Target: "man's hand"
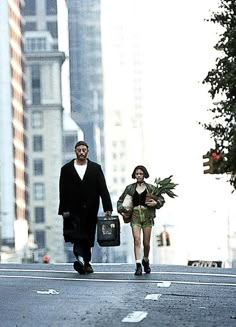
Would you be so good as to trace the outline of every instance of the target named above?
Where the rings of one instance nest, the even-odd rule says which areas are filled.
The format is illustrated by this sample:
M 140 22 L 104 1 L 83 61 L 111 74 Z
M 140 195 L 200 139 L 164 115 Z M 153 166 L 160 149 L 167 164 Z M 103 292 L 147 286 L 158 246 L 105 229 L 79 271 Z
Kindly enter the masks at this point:
M 105 216 L 111 216 L 112 215 L 112 211 L 106 211 L 105 214 Z

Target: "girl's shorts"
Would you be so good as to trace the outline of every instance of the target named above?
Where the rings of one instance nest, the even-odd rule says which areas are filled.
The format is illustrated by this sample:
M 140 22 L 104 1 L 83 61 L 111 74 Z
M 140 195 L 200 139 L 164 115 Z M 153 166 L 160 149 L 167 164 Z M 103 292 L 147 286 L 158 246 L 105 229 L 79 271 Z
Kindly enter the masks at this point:
M 154 224 L 153 218 L 150 218 L 148 214 L 148 208 L 144 207 L 134 207 L 132 215 L 131 224 L 131 226 L 137 226 L 142 228 L 147 227 L 152 227 Z

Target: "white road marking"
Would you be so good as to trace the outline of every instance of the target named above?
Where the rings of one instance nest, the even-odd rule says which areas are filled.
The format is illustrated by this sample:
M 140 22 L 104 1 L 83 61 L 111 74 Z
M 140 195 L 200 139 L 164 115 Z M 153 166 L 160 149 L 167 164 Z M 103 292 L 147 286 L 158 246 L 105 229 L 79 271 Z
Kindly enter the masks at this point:
M 163 294 L 148 294 L 145 298 L 145 300 L 158 300 L 161 296 Z
M 236 278 L 236 274 L 228 274 L 208 273 L 188 272 L 175 272 L 157 271 L 159 272 L 152 271 L 152 275 L 158 274 L 161 275 L 183 275 L 206 276 L 225 277 L 227 277 Z M 46 269 L 42 270 L 38 269 L 21 269 L 15 268 L 17 269 L 11 268 L 0 268 L 0 274 L 2 272 L 1 271 L 10 272 L 18 271 L 23 272 L 37 272 L 56 273 L 63 273 L 70 274 L 75 272 L 72 269 L 71 271 L 67 270 L 52 270 Z M 95 271 L 94 274 L 109 274 L 107 275 L 114 274 L 129 274 L 133 275 L 135 273 L 128 271 L 99 271 Z
M 46 291 L 37 291 L 37 294 L 41 294 L 52 295 L 57 295 L 60 293 L 58 292 L 57 291 L 53 289 L 50 289 Z
M 171 283 L 170 281 L 161 281 L 163 282 L 158 282 L 157 285 L 157 287 L 170 287 Z
M 124 319 L 123 317 L 122 322 L 136 323 L 141 321 L 142 320 L 146 317 L 148 313 L 143 311 L 135 311 L 131 313 L 129 313 Z
M 34 279 L 52 280 L 73 281 L 79 282 L 83 281 L 88 282 L 104 282 L 135 283 L 156 283 L 161 282 L 157 280 L 139 279 L 130 279 L 126 280 L 116 279 L 108 279 L 88 278 L 80 278 L 81 274 L 76 278 L 53 277 L 39 276 L 33 276 L 27 275 L 29 276 L 13 275 L 1 275 L 0 273 L 0 279 L 9 278 Z M 236 287 L 236 283 L 221 283 L 205 282 L 201 282 L 175 281 L 171 281 L 172 284 L 180 284 L 199 285 L 203 285 L 224 286 L 231 286 Z

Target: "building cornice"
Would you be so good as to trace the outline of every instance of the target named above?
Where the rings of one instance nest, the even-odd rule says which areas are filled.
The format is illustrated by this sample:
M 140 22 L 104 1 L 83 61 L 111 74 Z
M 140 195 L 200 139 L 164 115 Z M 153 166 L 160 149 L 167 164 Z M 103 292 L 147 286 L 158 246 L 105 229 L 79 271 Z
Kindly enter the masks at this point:
M 52 60 L 60 60 L 61 64 L 65 61 L 65 54 L 64 52 L 56 51 L 45 51 L 41 52 L 28 52 L 24 53 L 25 60 L 29 63 L 31 61 L 35 61 L 35 60 L 39 61 Z

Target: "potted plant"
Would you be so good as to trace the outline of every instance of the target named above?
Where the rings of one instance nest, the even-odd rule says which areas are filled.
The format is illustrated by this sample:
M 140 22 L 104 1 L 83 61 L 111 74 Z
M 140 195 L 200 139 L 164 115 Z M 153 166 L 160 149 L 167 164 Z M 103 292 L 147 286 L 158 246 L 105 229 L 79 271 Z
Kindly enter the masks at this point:
M 155 187 L 151 193 L 149 192 L 147 192 L 146 198 L 146 202 L 147 202 L 151 199 L 157 200 L 158 198 L 158 196 L 167 194 L 169 197 L 173 198 L 177 196 L 173 191 L 178 184 L 172 182 L 171 180 L 173 176 L 174 175 L 170 175 L 169 177 L 163 179 L 157 178 L 154 180 Z

